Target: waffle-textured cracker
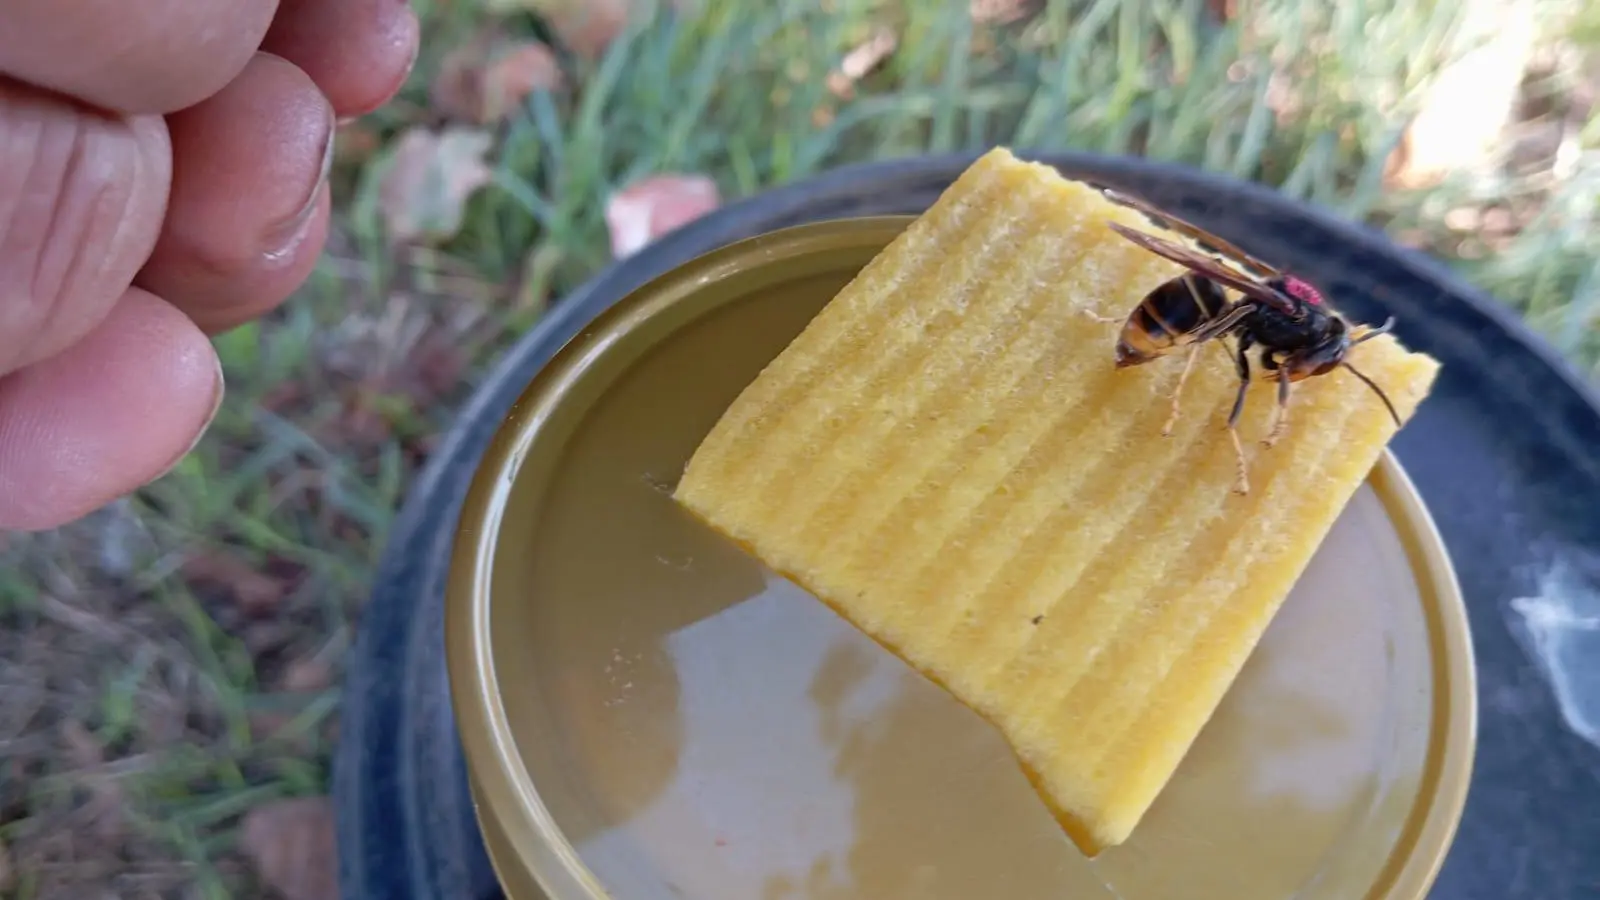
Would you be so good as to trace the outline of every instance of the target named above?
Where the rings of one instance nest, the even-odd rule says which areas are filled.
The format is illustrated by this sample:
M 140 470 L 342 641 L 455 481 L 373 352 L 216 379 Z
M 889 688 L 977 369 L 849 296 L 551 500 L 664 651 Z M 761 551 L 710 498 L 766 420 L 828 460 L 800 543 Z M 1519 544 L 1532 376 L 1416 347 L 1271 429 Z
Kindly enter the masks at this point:
M 1183 355 L 1120 371 L 1112 365 L 1118 326 L 1094 318 L 1126 316 L 1146 292 L 1182 270 L 1112 232 L 1108 220 L 1148 228 L 1136 214 L 1049 169 L 996 149 L 983 157 L 848 285 L 734 402 L 694 455 L 674 495 L 685 508 L 823 601 L 998 727 L 1067 833 L 1089 856 L 1125 840 L 1177 767 L 1313 553 L 1396 429 L 1388 413 L 1367 387 L 1343 370 L 1296 383 L 1289 429 L 1274 448 L 1261 447 L 1275 398 L 1270 381 L 1252 386 L 1241 424 L 1252 490 L 1235 495 L 1236 455 L 1224 425 L 1238 379 L 1221 343 L 1203 349 L 1182 390 L 1182 411 L 1170 436 L 1161 436 Z M 1350 358 L 1387 391 L 1403 420 L 1429 392 L 1438 364 L 1384 336 L 1359 345 Z

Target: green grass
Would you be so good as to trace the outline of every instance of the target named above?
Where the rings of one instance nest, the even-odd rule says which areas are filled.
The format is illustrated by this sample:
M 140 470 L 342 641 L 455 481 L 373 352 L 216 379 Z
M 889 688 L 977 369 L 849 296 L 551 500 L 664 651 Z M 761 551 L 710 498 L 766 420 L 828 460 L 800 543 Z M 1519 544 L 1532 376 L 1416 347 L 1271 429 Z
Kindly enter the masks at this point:
M 266 800 L 324 792 L 337 715 L 337 684 L 305 673 L 340 668 L 391 519 L 434 437 L 497 354 L 567 290 L 609 262 L 603 207 L 610 191 L 653 171 L 705 172 L 730 199 L 844 163 L 993 145 L 1143 154 L 1264 182 L 1352 217 L 1370 219 L 1438 253 L 1518 310 L 1587 372 L 1600 360 L 1600 116 L 1577 124 L 1561 162 L 1463 175 L 1424 193 L 1385 191 L 1383 165 L 1436 69 L 1467 47 L 1455 3 L 1376 0 L 1334 4 L 1298 0 L 1246 3 L 1239 19 L 1219 25 L 1200 0 L 1054 0 L 1017 25 L 975 24 L 943 0 L 791 0 L 762 4 L 699 0 L 693 14 L 644 16 L 597 60 L 564 55 L 570 89 L 531 97 L 511 120 L 488 129 L 494 181 L 472 197 L 459 232 L 432 246 L 394 247 L 385 235 L 378 187 L 397 136 L 438 121 L 427 90 L 444 54 L 484 27 L 531 40 L 552 30 L 522 4 L 494 19 L 472 2 L 419 2 L 429 42 L 402 97 L 361 126 L 378 138 L 378 152 L 337 170 L 337 230 L 324 262 L 297 298 L 268 319 L 218 338 L 231 392 L 208 438 L 174 473 L 132 498 L 63 531 L 0 544 L 0 656 L 8 667 L 0 716 L 7 768 L 0 777 L 0 843 L 13 863 L 15 896 L 145 895 L 189 885 L 201 897 L 262 895 L 234 845 L 240 814 Z M 899 34 L 897 51 L 845 101 L 832 96 L 823 80 L 844 52 L 884 25 Z M 1553 26 L 1541 41 L 1593 66 L 1600 15 L 1568 0 L 1538 0 Z M 1511 208 L 1511 233 L 1481 240 L 1446 225 L 1448 216 Z M 99 796 L 117 813 L 98 840 L 63 842 L 51 836 L 91 820 Z M 1546 74 L 1552 96 L 1577 94 L 1576 62 Z M 79 723 L 93 753 L 63 737 L 62 722 Z

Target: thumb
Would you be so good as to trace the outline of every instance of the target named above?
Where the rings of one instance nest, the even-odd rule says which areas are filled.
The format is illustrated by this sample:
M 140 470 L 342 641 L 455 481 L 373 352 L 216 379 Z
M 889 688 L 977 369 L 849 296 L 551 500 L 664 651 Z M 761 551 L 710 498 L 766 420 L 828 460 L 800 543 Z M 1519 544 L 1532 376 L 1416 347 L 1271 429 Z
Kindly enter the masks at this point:
M 214 414 L 222 395 L 222 376 L 213 348 L 198 326 L 176 308 L 142 290 L 129 289 L 100 324 L 68 349 L 0 380 L 0 529 L 50 529 L 74 520 L 160 476 L 190 450 Z

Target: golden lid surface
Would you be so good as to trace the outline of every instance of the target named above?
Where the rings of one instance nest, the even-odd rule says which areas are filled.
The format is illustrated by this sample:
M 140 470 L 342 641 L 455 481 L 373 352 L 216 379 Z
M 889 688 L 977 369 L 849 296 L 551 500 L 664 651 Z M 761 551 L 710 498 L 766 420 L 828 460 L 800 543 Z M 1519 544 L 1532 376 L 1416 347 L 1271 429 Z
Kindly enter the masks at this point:
M 1061 832 L 991 728 L 810 597 L 691 520 L 668 495 L 686 460 L 731 400 L 848 280 L 910 220 L 898 217 L 825 223 L 782 231 L 713 252 L 638 290 L 597 320 L 538 375 L 490 447 L 464 507 L 446 610 L 453 698 L 481 824 L 498 872 L 512 900 L 685 897 L 701 900 L 859 900 L 1093 897 L 1131 899 L 1422 898 L 1447 848 L 1465 797 L 1475 733 L 1474 683 L 1464 610 L 1438 536 L 1400 468 L 1387 455 L 1344 513 L 1207 728 L 1129 842 L 1087 862 Z

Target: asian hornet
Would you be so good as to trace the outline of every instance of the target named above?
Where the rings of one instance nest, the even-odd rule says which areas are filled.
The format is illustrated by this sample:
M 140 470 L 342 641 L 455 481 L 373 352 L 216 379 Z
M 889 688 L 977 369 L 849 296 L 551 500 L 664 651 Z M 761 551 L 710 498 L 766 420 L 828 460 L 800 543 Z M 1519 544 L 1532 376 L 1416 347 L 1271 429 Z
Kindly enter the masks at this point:
M 1392 329 L 1394 318 L 1353 338 L 1351 324 L 1327 306 L 1320 291 L 1305 280 L 1264 263 L 1221 238 L 1137 198 L 1102 187 L 1105 198 L 1139 213 L 1166 237 L 1110 222 L 1111 229 L 1142 247 L 1190 270 L 1154 288 L 1124 320 L 1115 349 L 1115 363 L 1118 368 L 1140 365 L 1188 348 L 1188 357 L 1171 398 L 1172 410 L 1162 434 L 1169 435 L 1179 413 L 1179 394 L 1203 343 L 1233 337 L 1238 341 L 1231 355 L 1239 377 L 1239 389 L 1227 423 L 1238 461 L 1237 493 L 1248 493 L 1247 469 L 1237 427 L 1251 377 L 1250 351 L 1257 347 L 1256 364 L 1277 381 L 1277 401 L 1266 446 L 1271 447 L 1287 429 L 1292 384 L 1343 367 L 1377 393 L 1398 426 L 1401 421 L 1385 391 L 1347 360 L 1352 348 Z M 1229 299 L 1223 288 L 1230 288 L 1241 294 L 1238 300 Z

